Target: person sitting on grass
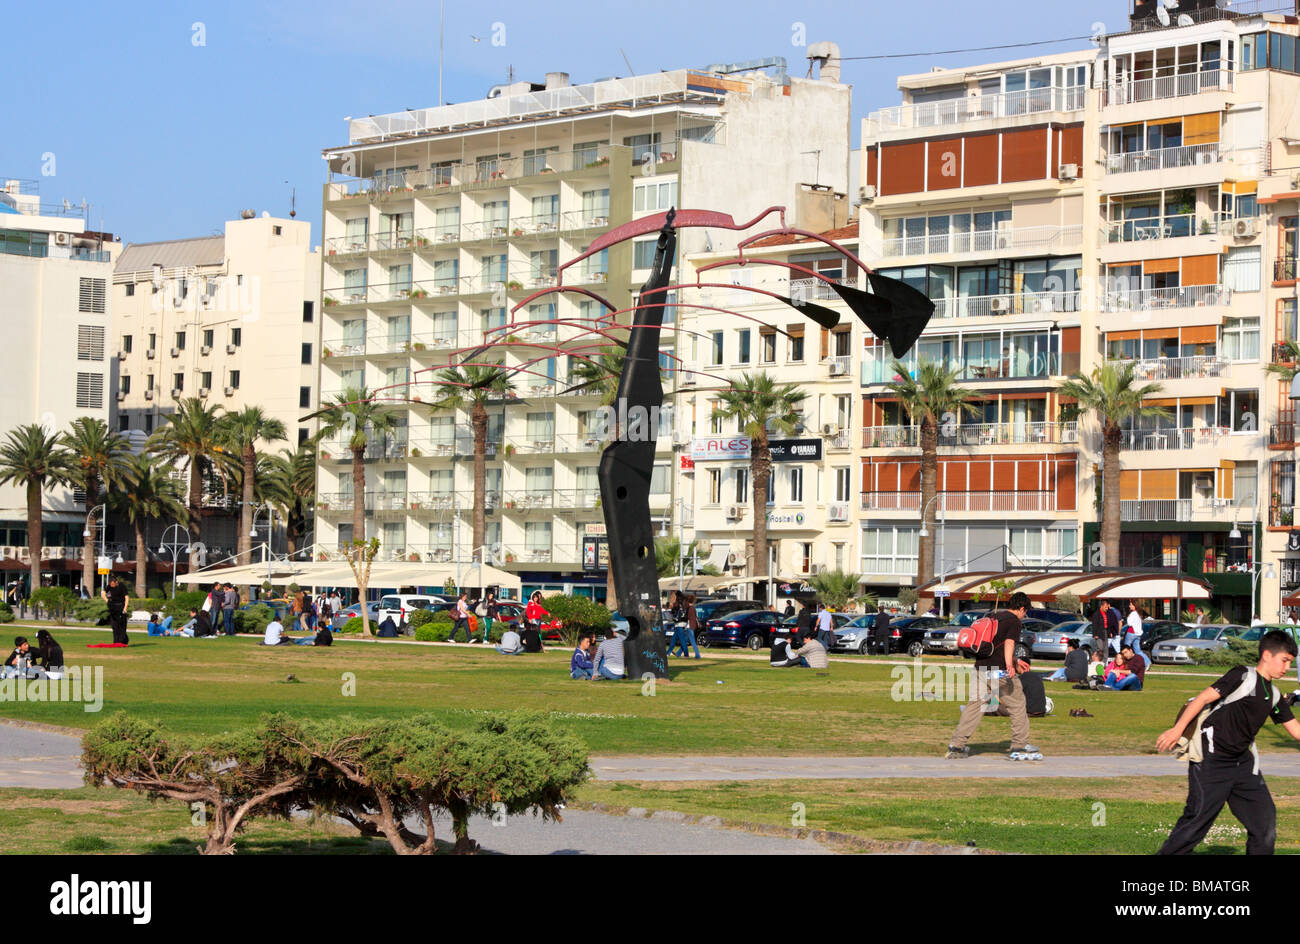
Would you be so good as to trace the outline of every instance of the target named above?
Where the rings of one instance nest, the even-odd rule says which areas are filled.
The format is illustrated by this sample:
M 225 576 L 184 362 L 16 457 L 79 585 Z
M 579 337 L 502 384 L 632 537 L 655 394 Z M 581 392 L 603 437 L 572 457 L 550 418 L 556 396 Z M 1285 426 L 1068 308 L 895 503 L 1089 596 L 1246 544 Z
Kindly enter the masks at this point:
M 195 638 L 216 638 L 216 633 L 209 610 L 191 610 L 193 626 L 189 635 Z
M 1048 681 L 1084 682 L 1087 674 L 1089 655 L 1080 649 L 1078 639 L 1070 638 L 1067 642 L 1067 650 L 1064 666 L 1056 670 L 1048 677 Z
M 42 629 L 37 632 L 37 649 L 35 655 L 36 661 L 49 673 L 59 673 L 51 677 L 61 677 L 62 670 L 64 665 L 64 654 L 61 647 L 48 630 Z
M 500 644 L 495 647 L 497 652 L 510 655 L 521 654 L 525 651 L 523 643 L 520 635 L 511 625 L 502 635 Z
M 262 645 L 271 646 L 293 644 L 294 640 L 289 637 L 285 634 L 285 629 L 278 619 L 273 618 L 266 628 Z
M 1135 652 L 1133 645 L 1124 644 L 1112 670 L 1108 672 L 1105 678 L 1105 687 L 1119 691 L 1127 690 L 1142 691 L 1146 667 L 1145 660 Z
M 6 677 L 14 677 L 19 674 L 19 663 L 22 664 L 22 674 L 26 677 L 39 677 L 40 673 L 33 665 L 36 654 L 30 647 L 28 639 L 23 636 L 16 636 L 14 642 L 14 648 L 4 663 Z
M 826 674 L 828 667 L 828 660 L 827 651 L 819 637 L 821 633 L 811 634 L 802 639 L 802 644 L 791 648 L 791 656 L 804 660 L 803 664 L 819 671 L 820 674 Z
M 312 646 L 332 646 L 333 636 L 329 627 L 323 624 L 318 623 L 318 627 L 317 632 L 313 635 L 304 636 L 290 641 L 297 645 Z
M 147 625 L 147 635 L 152 636 L 164 636 L 173 635 L 172 630 L 173 618 L 169 616 L 164 619 L 160 619 L 160 615 L 157 612 L 150 615 Z
M 588 653 L 592 642 L 592 636 L 583 634 L 578 640 L 577 646 L 571 658 L 571 678 L 575 680 L 590 680 L 593 676 L 594 666 Z
M 771 648 L 770 657 L 770 666 L 775 668 L 780 667 L 806 667 L 806 662 L 800 657 L 792 654 L 791 643 L 799 638 L 795 636 L 790 638 L 774 637 Z
M 523 651 L 529 653 L 539 653 L 544 652 L 544 649 L 540 632 L 535 626 L 530 625 L 526 625 L 518 629 L 518 631 L 522 644 Z
M 612 634 L 601 642 L 593 659 L 594 670 L 591 680 L 620 680 L 625 677 L 626 671 L 624 661 L 624 644 L 622 635 L 615 629 Z

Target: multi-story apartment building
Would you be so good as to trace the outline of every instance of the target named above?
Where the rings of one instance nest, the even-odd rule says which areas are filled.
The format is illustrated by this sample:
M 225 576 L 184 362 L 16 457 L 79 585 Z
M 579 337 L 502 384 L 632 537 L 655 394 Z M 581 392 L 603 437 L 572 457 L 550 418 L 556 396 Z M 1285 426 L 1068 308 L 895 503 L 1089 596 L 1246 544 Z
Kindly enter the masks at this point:
M 114 393 L 118 427 L 139 447 L 183 398 L 198 397 L 206 404 L 234 412 L 252 404 L 284 424 L 288 438 L 281 446 L 291 448 L 315 433 L 315 422 L 300 422 L 318 406 L 320 251 L 312 246 L 309 222 L 244 211 L 243 218 L 226 222 L 223 235 L 127 245 L 117 259 L 112 276 L 114 330 L 107 347 L 117 366 Z M 235 515 L 217 512 L 230 509 L 231 500 L 215 487 L 204 497 L 216 517 L 204 527 L 209 560 L 220 560 L 235 548 Z
M 4 179 L 0 197 L 0 317 L 5 325 L 6 342 L 0 350 L 0 371 L 6 379 L 5 395 L 0 402 L 0 436 L 24 424 L 37 423 L 59 433 L 78 417 L 87 416 L 111 422 L 113 373 L 110 360 L 111 309 L 108 292 L 113 258 L 122 248 L 110 235 L 85 231 L 84 208 L 41 201 L 37 180 Z M 85 506 L 70 489 L 57 488 L 45 493 L 43 506 L 44 579 L 62 583 L 79 581 Z M 6 561 L 27 561 L 27 511 L 25 490 L 14 486 L 0 487 L 0 552 Z M 27 572 L 13 564 L 16 579 Z
M 566 73 L 550 73 L 545 84 L 500 86 L 482 100 L 350 121 L 348 143 L 325 152 L 331 176 L 324 189 L 323 348 L 321 400 L 361 386 L 393 402 L 400 428 L 368 452 L 367 531 L 380 539 L 384 559 L 431 561 L 471 559 L 472 448 L 468 414 L 430 411 L 440 392 L 436 374 L 483 344 L 493 345 L 485 356 L 513 370 L 513 393 L 489 409 L 486 559 L 521 574 L 525 587 L 568 587 L 602 596 L 605 577 L 597 572 L 603 528 L 596 474 L 599 453 L 593 396 L 569 392 L 576 344 L 590 358 L 603 308 L 590 297 L 563 293 L 539 297 L 513 318 L 509 310 L 530 293 L 555 284 L 558 268 L 616 225 L 677 206 L 721 209 L 740 220 L 795 199 L 796 184 L 844 179 L 848 173 L 848 89 L 837 82 L 792 79 L 780 59 L 744 69 L 721 66 L 570 85 Z M 564 284 L 584 287 L 625 310 L 650 271 L 654 236 L 603 251 L 565 273 Z M 325 547 L 351 540 L 352 484 L 344 442 L 322 445 L 318 482 L 318 543 Z M 653 512 L 666 530 L 673 505 L 672 436 L 661 437 L 652 486 Z M 735 244 L 735 232 L 682 230 L 678 254 Z M 665 330 L 663 364 L 670 369 L 679 338 Z
M 1059 381 L 1080 368 L 1085 330 L 1079 295 L 1092 228 L 1086 188 L 1085 129 L 1094 53 L 1079 52 L 959 69 L 943 69 L 899 78 L 904 104 L 870 113 L 863 125 L 861 244 L 864 261 L 926 293 L 935 303 L 934 317 L 903 363 L 910 372 L 922 358 L 947 364 L 968 390 L 974 412 L 943 418 L 940 429 L 935 574 L 1076 562 L 1080 546 L 1079 497 L 1080 465 L 1077 424 L 1060 422 Z M 918 431 L 885 385 L 898 376 L 888 348 L 868 333 L 855 368 L 861 385 L 858 550 L 854 565 L 884 598 L 913 582 L 917 569 L 921 511 Z

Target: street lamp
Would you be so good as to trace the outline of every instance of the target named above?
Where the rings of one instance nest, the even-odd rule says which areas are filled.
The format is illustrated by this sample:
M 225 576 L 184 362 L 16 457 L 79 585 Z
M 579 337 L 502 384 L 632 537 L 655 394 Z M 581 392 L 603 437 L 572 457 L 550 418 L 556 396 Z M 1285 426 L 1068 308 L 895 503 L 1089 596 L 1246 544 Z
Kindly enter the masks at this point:
M 175 598 L 176 568 L 178 550 L 184 549 L 185 553 L 189 553 L 191 542 L 188 530 L 178 524 L 173 524 L 164 531 L 159 548 L 159 555 L 171 553 L 173 568 L 173 575 L 171 597 Z M 169 544 L 166 539 L 168 534 L 174 529 L 185 534 L 185 543 L 173 542 Z
M 257 537 L 257 516 L 265 509 L 268 514 L 267 538 L 264 548 L 264 557 L 267 567 L 267 580 L 271 580 L 271 542 L 273 537 L 274 519 L 274 509 L 270 502 L 266 502 L 257 506 L 253 513 L 249 536 L 251 540 Z
M 102 510 L 106 518 L 106 502 L 91 509 L 87 516 L 87 523 L 83 530 L 83 538 L 91 536 L 89 522 L 96 512 Z M 105 556 L 106 523 L 102 518 L 96 519 L 100 532 L 100 558 Z

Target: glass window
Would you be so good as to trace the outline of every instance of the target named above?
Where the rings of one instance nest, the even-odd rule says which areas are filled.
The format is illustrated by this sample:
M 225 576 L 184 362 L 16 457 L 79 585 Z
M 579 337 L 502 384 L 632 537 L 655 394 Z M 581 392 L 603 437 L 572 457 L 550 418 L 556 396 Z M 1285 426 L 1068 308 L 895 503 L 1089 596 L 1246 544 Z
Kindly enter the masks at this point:
M 710 366 L 721 366 L 723 363 L 724 351 L 724 332 L 720 331 L 711 332 L 712 345 Z
M 751 330 L 747 328 L 737 330 L 738 338 L 738 351 L 737 364 L 748 364 L 750 361 L 750 356 L 751 352 L 750 348 Z
M 1222 341 L 1223 355 L 1233 361 L 1257 361 L 1260 356 L 1260 319 L 1256 317 L 1225 317 L 1222 329 Z

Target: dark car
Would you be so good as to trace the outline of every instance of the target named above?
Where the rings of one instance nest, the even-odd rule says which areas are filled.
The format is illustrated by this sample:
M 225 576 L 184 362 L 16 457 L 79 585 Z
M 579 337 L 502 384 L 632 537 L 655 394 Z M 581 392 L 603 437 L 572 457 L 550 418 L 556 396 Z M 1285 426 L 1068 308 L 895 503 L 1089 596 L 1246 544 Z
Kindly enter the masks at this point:
M 1047 620 L 1028 617 L 1022 621 L 1021 635 L 1019 643 L 1015 646 L 1014 655 L 1017 660 L 1032 658 L 1033 649 L 1039 633 L 1051 630 L 1057 625 L 1062 625 Z
M 791 630 L 781 625 L 782 614 L 770 610 L 757 609 L 732 611 L 705 623 L 701 641 L 711 646 L 742 646 L 755 651 L 770 647 L 774 637 L 789 635 Z
M 763 610 L 767 608 L 763 602 L 752 600 L 708 599 L 697 601 L 695 605 L 699 628 L 696 634 L 697 645 L 706 646 L 710 644 L 707 635 L 708 623 L 712 620 L 734 612 L 749 610 Z M 665 629 L 665 638 L 671 642 L 675 634 Z
M 914 657 L 922 656 L 926 648 L 926 635 L 932 629 L 946 625 L 946 621 L 940 617 L 932 616 L 912 616 L 893 619 L 890 623 L 890 653 L 905 652 Z

